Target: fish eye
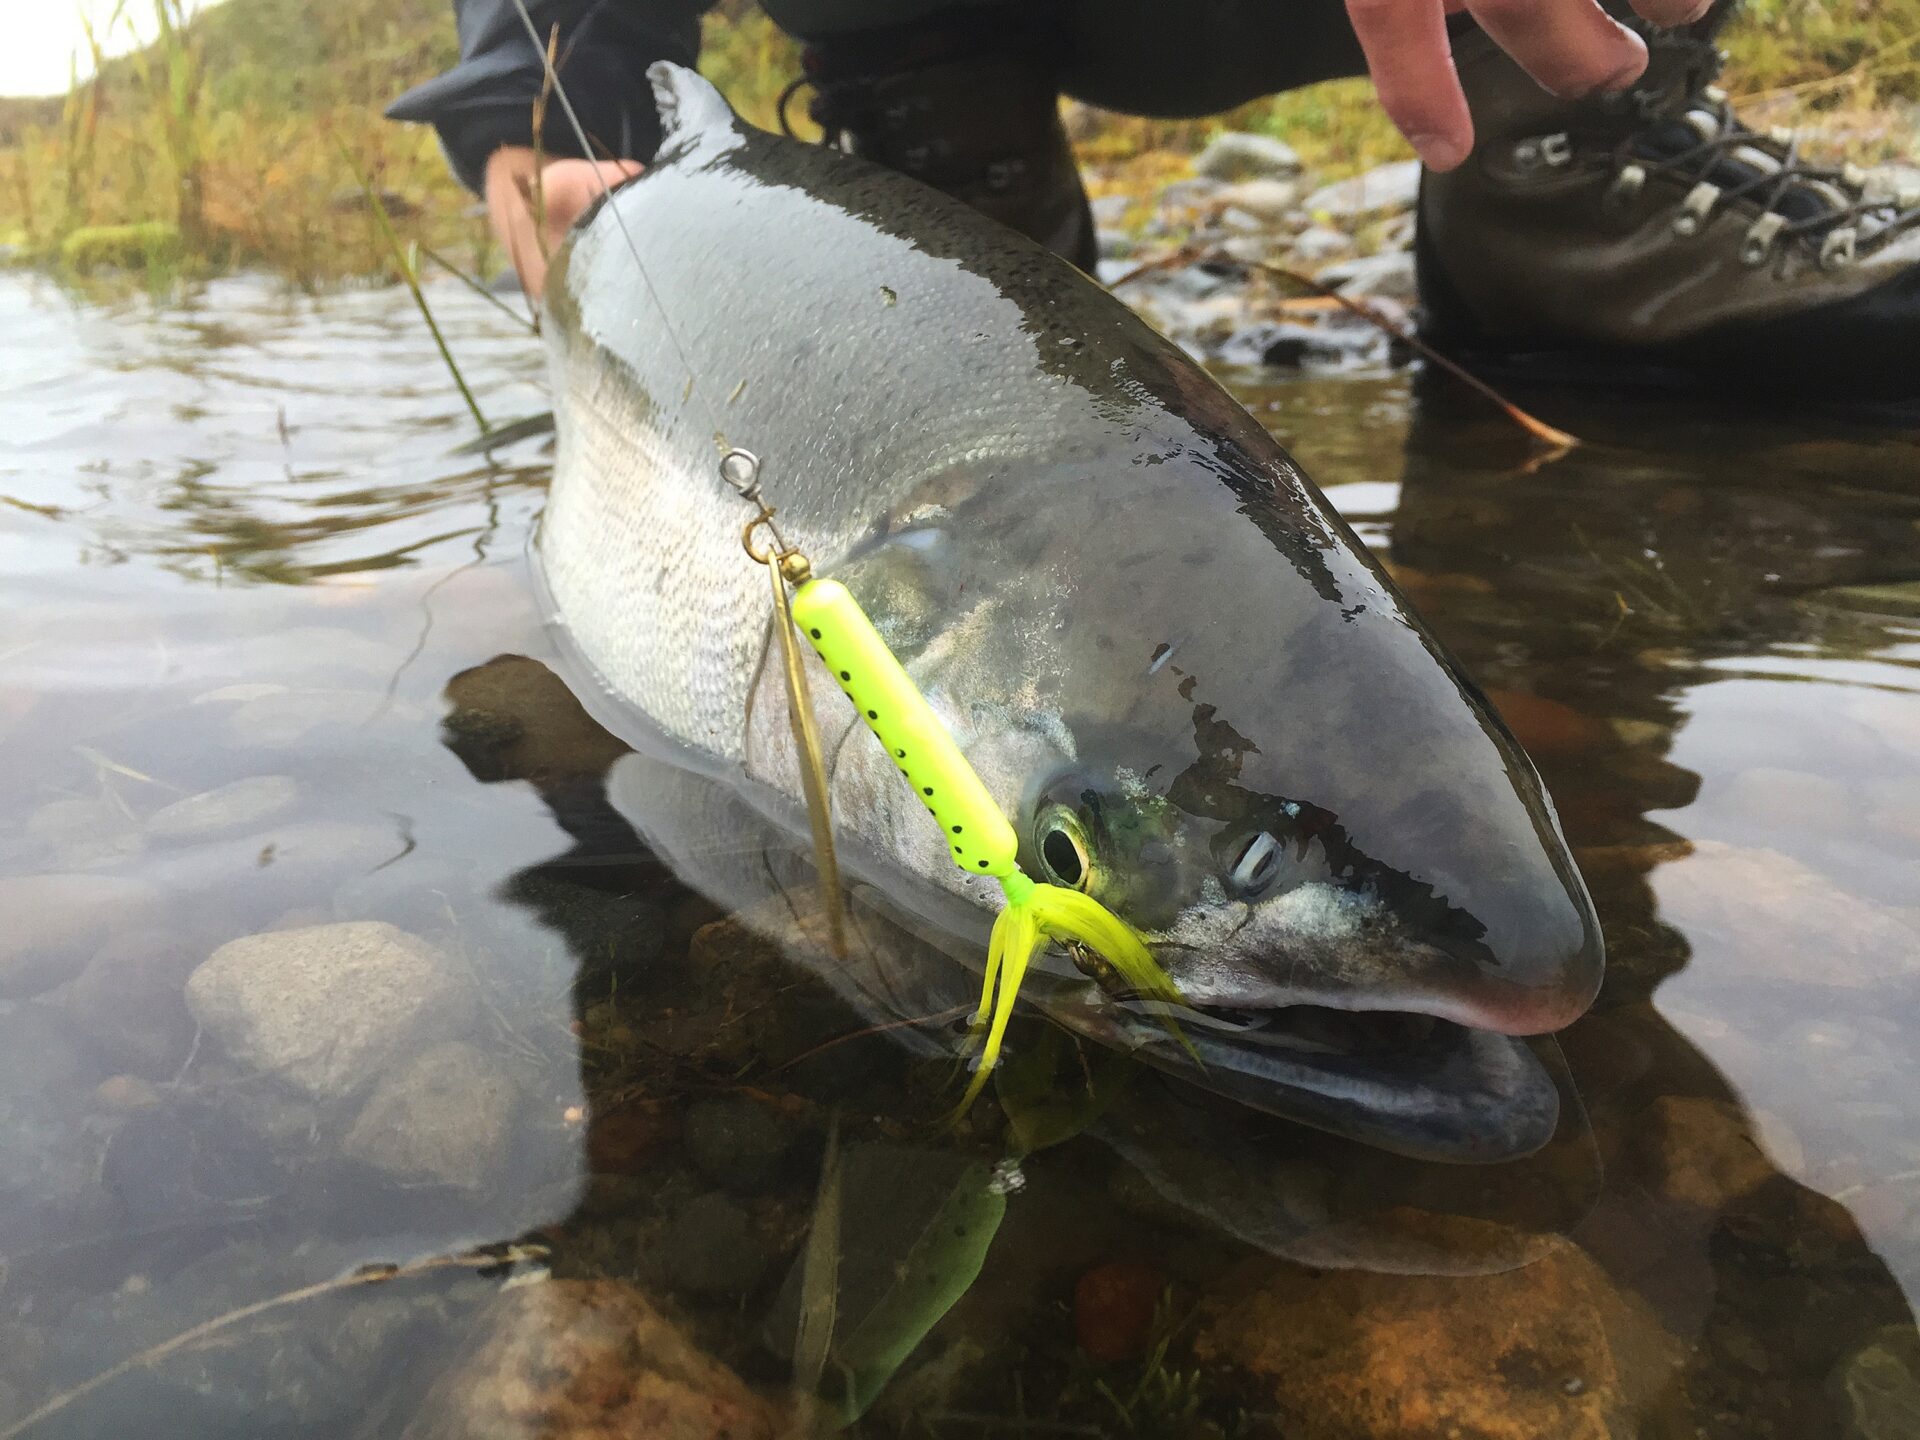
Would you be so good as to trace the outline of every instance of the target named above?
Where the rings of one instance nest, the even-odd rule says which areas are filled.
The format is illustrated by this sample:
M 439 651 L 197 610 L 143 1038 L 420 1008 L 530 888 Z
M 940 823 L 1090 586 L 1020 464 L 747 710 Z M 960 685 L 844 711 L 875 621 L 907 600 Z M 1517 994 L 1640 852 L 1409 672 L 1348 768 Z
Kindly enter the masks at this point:
M 1272 833 L 1263 831 L 1247 840 L 1242 846 L 1228 874 L 1229 882 L 1236 893 L 1245 899 L 1266 890 L 1279 871 L 1280 845 Z
M 1057 810 L 1043 818 L 1037 832 L 1037 846 L 1042 866 L 1051 882 L 1076 890 L 1086 890 L 1091 882 L 1092 867 L 1084 841 L 1066 813 Z

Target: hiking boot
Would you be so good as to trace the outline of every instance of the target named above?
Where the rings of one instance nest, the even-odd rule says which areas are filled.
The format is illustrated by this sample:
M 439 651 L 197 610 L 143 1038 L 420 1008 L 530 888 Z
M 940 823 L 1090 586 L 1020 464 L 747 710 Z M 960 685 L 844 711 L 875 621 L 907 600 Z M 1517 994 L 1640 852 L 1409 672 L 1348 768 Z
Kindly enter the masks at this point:
M 1474 154 L 1457 172 L 1426 175 L 1420 200 L 1417 257 L 1426 336 L 1446 352 L 1488 366 L 1565 379 L 1634 377 L 1866 402 L 1920 401 L 1920 195 L 1869 191 L 1864 174 L 1809 165 L 1789 131 L 1757 132 L 1740 123 L 1715 82 L 1722 58 L 1713 41 L 1728 5 L 1695 26 L 1669 32 L 1638 26 L 1651 48 L 1648 72 L 1628 93 L 1565 102 L 1546 93 L 1477 28 L 1459 40 L 1455 55 L 1480 137 Z
M 804 49 L 805 80 L 815 90 L 809 112 L 825 133 L 826 142 L 931 185 L 1043 244 L 1091 274 L 1097 259 L 1097 241 L 1090 209 L 1059 113 L 1059 86 L 1049 38 L 1005 17 L 947 27 L 857 32 L 814 42 Z

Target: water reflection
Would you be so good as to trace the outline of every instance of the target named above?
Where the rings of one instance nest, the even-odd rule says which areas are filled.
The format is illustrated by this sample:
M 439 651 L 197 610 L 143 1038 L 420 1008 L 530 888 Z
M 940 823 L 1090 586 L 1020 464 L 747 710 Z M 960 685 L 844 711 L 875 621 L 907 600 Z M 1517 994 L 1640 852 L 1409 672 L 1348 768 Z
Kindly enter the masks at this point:
M 753 1433 L 793 1364 L 765 1328 L 802 1248 L 833 1116 L 848 1147 L 850 1264 L 884 1250 L 875 1209 L 957 1183 L 940 1157 L 990 1153 L 986 1138 L 929 1135 L 956 1082 L 941 1020 L 872 1036 L 873 1012 L 692 896 L 606 803 L 604 776 L 624 755 L 556 684 L 521 562 L 543 464 L 536 441 L 483 466 L 449 455 L 460 419 L 397 295 L 295 303 L 245 281 L 214 289 L 197 316 L 77 310 L 8 282 L 0 308 L 34 360 L 1 359 L 0 520 L 0 885 L 10 909 L 0 968 L 0 1431 L 52 1394 L 197 1323 L 350 1272 L 531 1234 L 550 1247 L 557 1282 L 503 1291 L 500 1276 L 454 1270 L 293 1304 L 114 1381 L 27 1434 L 453 1434 L 468 1402 L 560 1435 L 584 1416 L 532 1384 L 535 1364 L 603 1355 L 602 1421 L 663 1367 Z M 1093 1378 L 1129 1393 L 1139 1362 L 1089 1365 L 1063 1308 L 1090 1273 L 1171 1283 L 1185 1325 L 1172 1352 L 1200 1418 L 1253 1435 L 1506 1425 L 1521 1434 L 1884 1435 L 1911 1390 L 1920 1258 L 1917 911 L 1920 623 L 1893 608 L 1915 569 L 1914 446 L 1896 438 L 1613 402 L 1551 418 L 1605 443 L 1532 472 L 1504 429 L 1390 376 L 1243 389 L 1325 483 L 1530 747 L 1594 890 L 1613 962 L 1597 1008 L 1560 1040 L 1588 1125 L 1533 1168 L 1418 1167 L 1132 1084 L 1098 1130 L 1035 1154 L 974 1286 L 883 1396 L 864 1433 L 995 1434 L 994 1415 L 1112 1428 Z M 298 973 L 302 932 L 377 924 L 383 967 L 352 973 L 337 930 L 320 971 L 360 977 L 294 1021 L 361 1046 L 362 1065 L 277 1077 L 245 1048 L 238 960 Z M 537 355 L 451 294 L 444 317 L 492 412 L 538 410 Z M 1066 1051 L 1035 1092 L 1057 1099 L 1091 1083 Z M 957 1003 L 937 987 L 890 997 L 899 1013 L 938 1017 Z M 416 1008 L 382 979 L 412 965 L 432 1003 Z M 1033 1134 L 1073 1127 L 1036 1103 Z M 615 1316 L 630 1346 L 591 1340 Z

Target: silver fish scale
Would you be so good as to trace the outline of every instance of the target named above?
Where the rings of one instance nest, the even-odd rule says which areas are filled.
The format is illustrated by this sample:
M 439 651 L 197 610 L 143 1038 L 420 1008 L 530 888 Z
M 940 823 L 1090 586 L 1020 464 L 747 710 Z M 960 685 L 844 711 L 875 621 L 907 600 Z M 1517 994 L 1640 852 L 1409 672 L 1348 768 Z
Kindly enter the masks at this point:
M 767 640 L 771 609 L 766 574 L 742 552 L 740 530 L 753 512 L 720 477 L 717 434 L 762 456 L 764 488 L 786 534 L 824 571 L 931 475 L 986 470 L 1044 449 L 1085 412 L 1083 391 L 1039 370 L 1040 337 L 992 282 L 788 186 L 745 182 L 718 161 L 744 146 L 732 125 L 702 132 L 686 149 L 619 192 L 555 259 L 548 324 L 560 452 L 539 548 L 547 583 L 575 644 L 609 687 L 677 741 L 725 762 L 744 762 L 747 703 Z M 650 291 L 615 220 L 615 209 L 645 264 Z

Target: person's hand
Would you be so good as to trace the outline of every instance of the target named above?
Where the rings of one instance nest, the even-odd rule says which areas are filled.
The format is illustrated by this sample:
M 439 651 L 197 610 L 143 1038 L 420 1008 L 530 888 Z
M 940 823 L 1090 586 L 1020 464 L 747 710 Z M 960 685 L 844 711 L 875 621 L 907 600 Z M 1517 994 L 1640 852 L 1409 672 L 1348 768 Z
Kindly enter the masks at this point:
M 1452 58 L 1445 16 L 1464 10 L 1546 90 L 1565 98 L 1623 89 L 1640 77 L 1648 61 L 1644 40 L 1608 16 L 1594 0 L 1346 0 L 1349 16 L 1363 48 L 1382 106 L 1430 169 L 1449 170 L 1463 162 L 1473 147 L 1473 126 Z M 1711 6 L 1712 0 L 1632 0 L 1635 11 L 1655 25 L 1672 26 L 1699 20 Z
M 570 158 L 551 159 L 542 167 L 533 148 L 509 146 L 495 150 L 486 167 L 484 195 L 493 229 L 508 255 L 529 298 L 539 298 L 544 284 L 548 257 L 564 237 L 569 227 L 605 189 L 639 173 L 643 167 L 633 160 L 594 161 Z

